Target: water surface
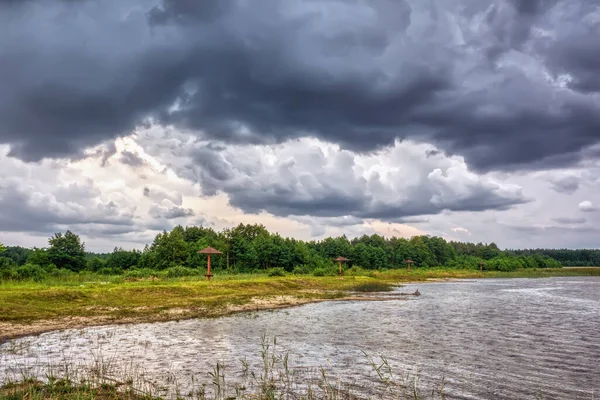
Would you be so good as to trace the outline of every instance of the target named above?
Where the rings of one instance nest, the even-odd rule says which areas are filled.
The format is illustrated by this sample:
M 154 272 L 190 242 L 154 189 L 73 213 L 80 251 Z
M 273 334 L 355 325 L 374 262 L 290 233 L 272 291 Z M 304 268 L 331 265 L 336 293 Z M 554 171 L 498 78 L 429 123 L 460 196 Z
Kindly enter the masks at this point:
M 292 366 L 313 368 L 324 366 L 350 379 L 373 380 L 374 374 L 363 352 L 375 358 L 385 356 L 398 374 L 417 373 L 422 386 L 428 388 L 445 379 L 449 398 L 480 399 L 551 399 L 591 399 L 594 391 L 597 399 L 600 393 L 600 277 L 570 277 L 541 279 L 492 279 L 408 285 L 397 290 L 412 293 L 417 287 L 422 295 L 407 300 L 330 302 L 312 304 L 284 310 L 248 313 L 215 319 L 99 327 L 50 333 L 15 340 L 0 346 L 0 380 L 23 372 L 43 374 L 49 364 L 56 368 L 71 363 L 92 364 L 101 358 L 105 365 L 119 366 L 129 371 L 142 371 L 147 380 L 168 387 L 173 386 L 176 377 L 177 385 L 184 388 L 192 376 L 208 381 L 207 373 L 219 362 L 224 362 L 234 376 L 241 371 L 240 357 L 245 357 L 251 366 L 260 367 L 260 345 L 262 335 L 277 336 L 278 347 L 289 352 Z

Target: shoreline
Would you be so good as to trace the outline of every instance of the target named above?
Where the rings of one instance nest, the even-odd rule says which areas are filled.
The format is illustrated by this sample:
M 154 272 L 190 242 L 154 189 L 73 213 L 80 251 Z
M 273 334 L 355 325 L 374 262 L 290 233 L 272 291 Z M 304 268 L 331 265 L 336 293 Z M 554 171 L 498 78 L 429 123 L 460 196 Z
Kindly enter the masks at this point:
M 201 310 L 192 308 L 170 308 L 159 314 L 120 318 L 112 316 L 94 316 L 90 317 L 72 316 L 47 320 L 41 320 L 25 324 L 0 322 L 0 345 L 16 339 L 31 336 L 37 336 L 45 333 L 73 329 L 81 329 L 104 326 L 134 324 L 167 322 L 199 318 L 203 319 L 225 317 L 240 313 L 264 311 L 291 308 L 309 304 L 338 301 L 377 301 L 406 300 L 415 294 L 401 293 L 393 295 L 382 296 L 366 295 L 352 295 L 336 298 L 301 298 L 289 295 L 285 296 L 276 296 L 270 299 L 252 298 L 250 302 L 243 304 L 230 304 L 223 308 Z
M 378 301 L 406 299 L 413 294 L 409 293 L 382 294 L 385 292 L 356 292 L 351 289 L 357 284 L 379 282 L 399 287 L 409 284 L 426 284 L 484 279 L 523 278 L 539 279 L 560 276 L 600 276 L 600 268 L 585 267 L 554 270 L 550 269 L 530 271 L 523 270 L 510 273 L 469 271 L 429 271 L 425 274 L 413 274 L 397 271 L 374 278 L 354 276 L 321 278 L 309 277 L 262 278 L 243 280 L 222 281 L 209 284 L 198 281 L 185 281 L 114 283 L 109 288 L 105 285 L 37 287 L 33 286 L 11 287 L 3 293 L 0 289 L 0 311 L 12 312 L 19 317 L 19 313 L 25 317 L 19 320 L 31 322 L 15 322 L 9 317 L 0 322 L 0 345 L 14 339 L 56 331 L 111 325 L 164 322 L 200 318 L 216 318 L 243 312 L 272 310 L 328 301 Z M 62 315 L 58 315 L 47 307 L 48 302 L 56 302 Z M 30 300 L 21 310 L 23 296 L 27 296 Z M 158 300 L 162 301 L 160 308 L 152 304 Z

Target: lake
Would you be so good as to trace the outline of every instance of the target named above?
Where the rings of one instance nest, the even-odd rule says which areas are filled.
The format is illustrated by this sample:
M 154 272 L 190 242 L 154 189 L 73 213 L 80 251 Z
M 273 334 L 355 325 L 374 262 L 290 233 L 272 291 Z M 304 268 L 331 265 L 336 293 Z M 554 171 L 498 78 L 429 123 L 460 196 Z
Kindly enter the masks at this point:
M 19 376 L 23 373 L 43 376 L 50 369 L 57 371 L 74 366 L 104 368 L 106 372 L 137 375 L 150 385 L 172 392 L 176 386 L 183 394 L 190 388 L 192 380 L 210 382 L 208 374 L 218 362 L 224 363 L 233 381 L 243 372 L 241 358 L 245 358 L 250 368 L 261 370 L 261 339 L 265 334 L 270 343 L 276 336 L 278 349 L 289 354 L 290 364 L 299 370 L 314 371 L 321 365 L 335 376 L 356 383 L 356 390 L 368 392 L 372 388 L 360 382 L 374 382 L 376 375 L 368 360 L 370 356 L 380 365 L 380 356 L 384 356 L 397 374 L 408 379 L 418 378 L 418 384 L 425 393 L 443 382 L 448 398 L 473 399 L 591 399 L 600 396 L 600 277 L 563 277 L 542 279 L 489 279 L 410 284 L 396 290 L 403 292 L 413 292 L 418 288 L 422 296 L 386 301 L 359 301 L 315 303 L 288 309 L 245 313 L 223 318 L 97 327 L 48 333 L 14 340 L 0 345 L 0 381 Z

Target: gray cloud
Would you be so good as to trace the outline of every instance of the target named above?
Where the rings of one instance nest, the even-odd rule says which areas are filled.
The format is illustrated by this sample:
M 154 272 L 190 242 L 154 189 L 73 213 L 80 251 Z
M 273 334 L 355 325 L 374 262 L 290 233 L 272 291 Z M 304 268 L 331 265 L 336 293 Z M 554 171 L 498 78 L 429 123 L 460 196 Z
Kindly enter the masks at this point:
M 377 156 L 378 163 L 390 171 L 381 173 L 375 170 L 365 174 L 357 172 L 362 168 L 356 158 L 356 154 L 346 151 L 326 153 L 319 147 L 305 142 L 294 142 L 272 148 L 266 147 L 245 148 L 238 147 L 209 152 L 203 144 L 189 151 L 194 164 L 187 169 L 189 179 L 196 179 L 196 167 L 200 167 L 198 177 L 205 195 L 213 195 L 219 192 L 228 193 L 231 205 L 250 213 L 258 213 L 264 210 L 278 216 L 301 216 L 306 215 L 332 218 L 332 224 L 343 221 L 340 217 L 351 216 L 348 220 L 355 224 L 367 217 L 397 222 L 407 217 L 437 214 L 445 210 L 462 211 L 504 210 L 529 201 L 518 186 L 500 184 L 473 174 L 450 159 L 423 157 L 421 146 L 407 144 Z M 403 158 L 407 160 L 403 163 L 398 162 Z
M 559 193 L 573 194 L 578 189 L 580 184 L 581 178 L 573 175 L 560 175 L 550 179 L 552 189 Z
M 154 218 L 159 219 L 173 219 L 186 217 L 195 215 L 193 209 L 186 208 L 172 204 L 168 202 L 158 205 L 156 204 L 151 206 L 149 210 L 149 214 Z
M 560 217 L 555 217 L 557 218 L 552 218 L 552 220 L 560 224 L 564 224 L 568 225 L 573 224 L 583 224 L 587 221 L 586 220 L 585 218 L 580 218 Z
M 398 137 L 432 141 L 445 152 L 464 155 L 470 165 L 478 170 L 554 167 L 580 161 L 584 148 L 599 142 L 600 112 L 597 99 L 600 45 L 598 41 L 597 7 L 593 1 L 457 0 L 442 2 L 403 1 L 351 2 L 335 0 L 308 0 L 245 2 L 166 0 L 156 4 L 138 0 L 87 2 L 33 0 L 0 4 L 0 56 L 3 78 L 0 82 L 0 142 L 11 143 L 11 155 L 27 160 L 78 155 L 83 147 L 129 132 L 141 124 L 155 123 L 189 129 L 198 134 L 231 143 L 271 143 L 311 134 L 356 151 L 368 151 L 391 145 Z M 356 199 L 324 195 L 319 199 L 327 208 L 339 200 L 354 208 Z M 544 79 L 544 70 L 559 80 L 568 75 L 572 78 L 566 89 Z M 273 195 L 285 195 L 285 187 L 273 188 Z M 300 199 L 294 208 L 304 207 Z
M 0 209 L 11 211 L 0 213 L 0 226 L 2 231 L 19 232 L 54 232 L 66 227 L 70 229 L 96 225 L 102 226 L 106 229 L 117 229 L 127 231 L 131 231 L 134 224 L 134 216 L 111 202 L 107 203 L 95 203 L 88 201 L 95 196 L 96 190 L 91 186 L 73 185 L 60 188 L 55 195 L 45 193 L 33 192 L 14 183 L 6 182 L 0 182 Z
M 572 227 L 556 226 L 548 226 L 544 227 L 532 226 L 526 226 L 517 225 L 513 226 L 510 226 L 510 229 L 516 231 L 533 235 L 543 235 L 550 236 L 556 238 L 562 235 L 577 234 L 587 234 L 600 232 L 597 228 L 589 226 L 576 226 Z
M 139 156 L 138 155 L 128 151 L 123 151 L 121 154 L 120 160 L 122 164 L 128 165 L 134 167 L 139 167 L 144 165 L 145 163 L 143 159 Z

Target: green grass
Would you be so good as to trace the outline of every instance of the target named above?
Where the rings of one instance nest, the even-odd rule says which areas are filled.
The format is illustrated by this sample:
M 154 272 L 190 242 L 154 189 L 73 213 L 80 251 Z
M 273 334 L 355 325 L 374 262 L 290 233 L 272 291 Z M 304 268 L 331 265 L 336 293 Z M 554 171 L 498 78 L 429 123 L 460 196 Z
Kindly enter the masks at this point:
M 373 281 L 375 282 L 366 282 L 360 283 L 350 288 L 351 291 L 362 292 L 388 292 L 394 290 L 394 285 L 388 282 Z
M 22 399 L 45 400 L 82 400 L 87 399 L 118 400 L 153 400 L 157 398 L 150 395 L 136 392 L 132 387 L 124 384 L 111 384 L 107 383 L 95 384 L 88 382 L 76 383 L 68 379 L 53 379 L 48 382 L 43 382 L 36 379 L 29 378 L 19 382 L 10 382 L 0 387 L 0 400 L 18 400 Z

